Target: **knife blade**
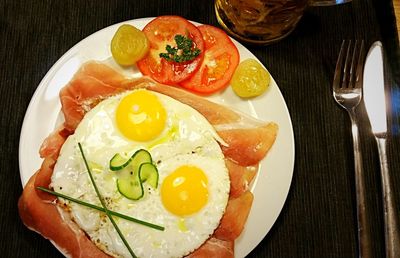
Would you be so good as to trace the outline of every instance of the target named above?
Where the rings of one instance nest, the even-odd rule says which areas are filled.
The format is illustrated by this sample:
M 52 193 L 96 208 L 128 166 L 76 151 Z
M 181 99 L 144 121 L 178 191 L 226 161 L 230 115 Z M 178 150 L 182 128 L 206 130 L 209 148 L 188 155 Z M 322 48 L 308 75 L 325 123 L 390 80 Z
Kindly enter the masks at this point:
M 386 151 L 387 127 L 386 99 L 385 96 L 385 84 L 383 54 L 383 47 L 381 42 L 378 41 L 373 43 L 368 52 L 364 68 L 363 84 L 364 98 L 364 102 L 369 120 L 371 125 L 372 132 L 374 135 L 377 143 L 379 155 L 381 176 L 382 192 L 384 216 L 384 224 L 386 257 L 391 258 L 396 258 L 400 257 L 400 243 L 399 226 L 397 216 L 397 211 L 395 207 L 394 195 L 392 189 L 392 185 L 389 172 Z
M 371 125 L 372 130 L 374 134 L 383 134 L 387 132 L 386 107 L 385 93 L 384 84 L 384 76 L 382 44 L 378 41 L 373 44 L 368 52 L 366 62 L 364 68 L 364 83 L 363 87 L 364 95 L 364 101 L 367 112 Z

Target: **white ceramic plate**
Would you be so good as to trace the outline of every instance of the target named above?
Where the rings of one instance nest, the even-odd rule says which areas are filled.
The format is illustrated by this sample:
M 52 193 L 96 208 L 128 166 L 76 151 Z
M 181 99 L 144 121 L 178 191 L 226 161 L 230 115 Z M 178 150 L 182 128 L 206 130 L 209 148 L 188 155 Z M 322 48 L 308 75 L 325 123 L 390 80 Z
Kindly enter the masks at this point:
M 275 143 L 265 159 L 261 163 L 260 170 L 251 187 L 254 197 L 253 205 L 245 229 L 235 243 L 235 257 L 244 257 L 254 249 L 267 234 L 276 220 L 284 204 L 290 187 L 294 164 L 294 136 L 290 116 L 284 99 L 275 81 L 272 80 L 269 88 L 265 94 L 254 99 L 244 100 L 236 96 L 229 87 L 223 92 L 209 98 L 212 100 L 221 103 L 265 121 L 275 121 L 279 126 L 279 132 Z M 110 48 L 111 38 L 121 23 L 103 29 L 89 36 L 77 44 L 61 57 L 48 72 L 39 85 L 32 98 L 26 112 L 20 137 L 19 154 L 19 161 L 21 181 L 24 186 L 33 173 L 39 169 L 42 161 L 38 153 L 40 146 L 43 141 L 63 119 L 60 111 L 61 107 L 58 96 L 60 89 L 68 82 L 83 63 L 89 60 L 98 60 L 106 63 L 129 76 L 137 77 L 141 76 L 140 71 L 124 70 L 115 63 L 111 57 Z M 238 42 L 234 41 L 239 50 L 241 60 L 252 58 L 257 59 L 254 55 Z M 135 26 L 141 29 L 153 18 L 144 18 L 124 22 Z

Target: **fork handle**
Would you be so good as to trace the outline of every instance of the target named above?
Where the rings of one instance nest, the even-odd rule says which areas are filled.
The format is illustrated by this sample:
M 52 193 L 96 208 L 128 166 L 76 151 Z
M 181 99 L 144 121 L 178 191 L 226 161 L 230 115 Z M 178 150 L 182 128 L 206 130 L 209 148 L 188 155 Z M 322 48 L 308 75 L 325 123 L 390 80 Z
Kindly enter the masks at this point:
M 396 258 L 400 257 L 400 243 L 399 226 L 398 221 L 396 215 L 397 211 L 395 207 L 395 202 L 393 193 L 392 189 L 392 185 L 388 168 L 388 164 L 386 152 L 386 136 L 378 135 L 375 137 L 377 142 L 379 154 L 381 173 L 381 179 L 383 195 L 384 221 L 385 242 L 386 252 L 386 258 Z
M 354 110 L 349 110 L 349 114 L 351 119 L 353 142 L 354 154 L 355 176 L 356 206 L 357 216 L 358 238 L 358 246 L 359 258 L 372 258 L 372 254 L 371 249 L 372 245 L 369 227 L 370 223 L 367 216 L 366 207 L 366 191 L 364 178 L 360 143 L 359 138 L 359 133 L 355 114 Z

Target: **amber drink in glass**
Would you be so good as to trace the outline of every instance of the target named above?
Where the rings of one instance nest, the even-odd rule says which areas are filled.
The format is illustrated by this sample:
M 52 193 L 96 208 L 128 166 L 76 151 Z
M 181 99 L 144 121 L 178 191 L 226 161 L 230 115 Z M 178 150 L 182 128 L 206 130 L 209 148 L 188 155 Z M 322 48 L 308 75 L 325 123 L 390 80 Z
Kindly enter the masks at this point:
M 238 39 L 246 42 L 258 44 L 267 44 L 275 42 L 283 38 L 292 32 L 302 16 L 308 0 L 215 0 L 215 10 L 218 21 L 227 32 Z

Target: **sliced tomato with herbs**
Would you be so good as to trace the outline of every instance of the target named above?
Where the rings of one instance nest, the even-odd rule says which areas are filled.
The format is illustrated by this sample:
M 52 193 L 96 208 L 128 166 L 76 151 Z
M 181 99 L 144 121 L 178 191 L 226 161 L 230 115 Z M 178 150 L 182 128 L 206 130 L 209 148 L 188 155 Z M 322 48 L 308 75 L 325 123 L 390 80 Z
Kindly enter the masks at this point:
M 150 43 L 150 50 L 144 58 L 137 62 L 138 67 L 143 74 L 149 76 L 160 83 L 169 84 L 176 84 L 185 80 L 194 74 L 199 68 L 203 58 L 204 44 L 201 33 L 197 27 L 184 18 L 177 16 L 161 16 L 156 18 L 146 25 L 143 30 Z M 200 51 L 198 55 L 189 61 L 180 62 L 168 61 L 164 58 L 160 58 L 160 54 L 166 53 L 168 45 L 173 48 L 177 46 L 175 38 L 178 35 L 183 36 L 191 40 L 193 50 L 197 49 Z
M 198 71 L 190 78 L 179 85 L 190 90 L 204 94 L 210 94 L 225 88 L 229 83 L 232 76 L 239 62 L 239 53 L 237 48 L 224 31 L 215 27 L 208 25 L 202 25 L 198 27 L 202 34 L 205 45 L 204 59 Z

